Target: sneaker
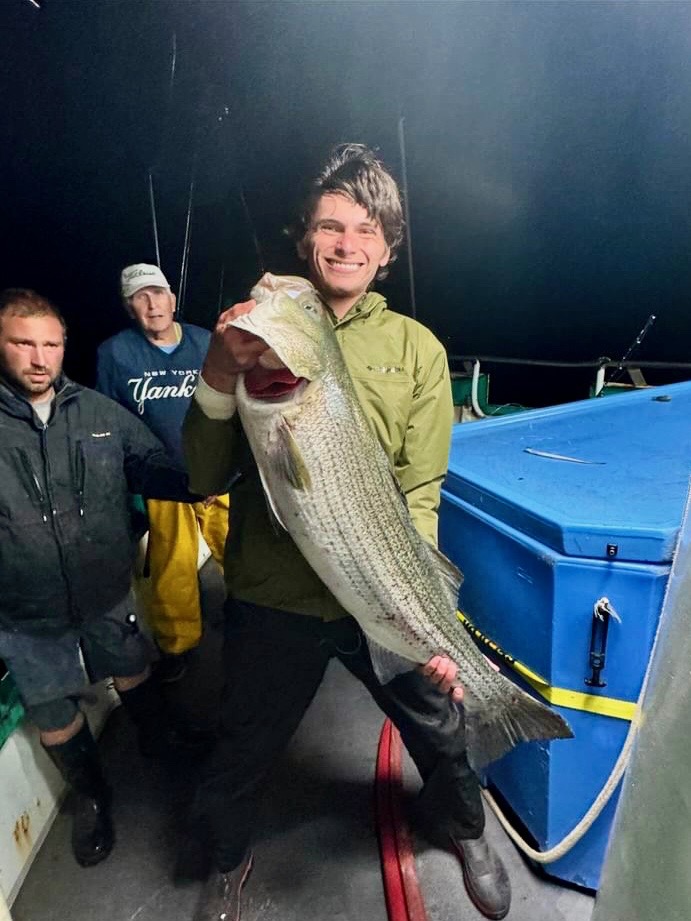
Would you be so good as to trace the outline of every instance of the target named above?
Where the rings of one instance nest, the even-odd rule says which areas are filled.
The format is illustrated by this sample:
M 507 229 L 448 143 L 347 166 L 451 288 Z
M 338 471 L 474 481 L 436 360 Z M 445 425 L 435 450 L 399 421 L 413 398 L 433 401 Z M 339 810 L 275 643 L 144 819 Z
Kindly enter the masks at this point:
M 185 674 L 187 670 L 188 661 L 188 652 L 178 654 L 171 654 L 161 653 L 161 657 L 154 665 L 153 670 L 156 677 L 159 682 L 169 684 L 179 681 Z
M 252 868 L 253 858 L 250 852 L 237 868 L 227 872 L 213 871 L 204 886 L 200 900 L 193 921 L 241 921 L 241 892 Z

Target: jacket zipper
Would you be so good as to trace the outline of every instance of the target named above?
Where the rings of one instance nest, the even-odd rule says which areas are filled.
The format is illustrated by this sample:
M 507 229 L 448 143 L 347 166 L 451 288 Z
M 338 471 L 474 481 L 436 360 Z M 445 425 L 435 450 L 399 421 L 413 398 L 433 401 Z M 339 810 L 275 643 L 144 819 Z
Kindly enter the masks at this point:
M 84 517 L 84 498 L 85 476 L 85 470 L 86 466 L 85 461 L 84 450 L 82 441 L 81 440 L 76 443 L 76 484 L 79 507 L 79 513 L 80 517 Z
M 44 523 L 48 523 L 48 516 L 46 513 L 46 498 L 37 475 L 32 465 L 28 453 L 24 450 L 20 450 L 19 452 L 24 470 L 27 475 L 36 500 L 37 500 Z
M 48 423 L 43 423 L 40 434 L 41 448 L 45 473 L 46 487 L 51 519 L 56 540 L 63 578 L 65 583 L 68 605 L 68 609 L 72 614 L 73 623 L 80 623 L 80 619 L 74 615 L 73 594 L 66 563 L 63 544 L 57 519 L 57 511 L 54 504 L 51 489 L 51 474 L 47 444 L 47 435 Z

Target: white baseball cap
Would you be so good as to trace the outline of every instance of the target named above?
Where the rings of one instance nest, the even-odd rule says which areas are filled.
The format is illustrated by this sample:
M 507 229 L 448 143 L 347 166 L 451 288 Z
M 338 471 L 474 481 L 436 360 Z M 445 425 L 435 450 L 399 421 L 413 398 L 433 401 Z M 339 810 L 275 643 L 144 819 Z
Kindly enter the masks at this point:
M 129 298 L 142 288 L 152 286 L 166 288 L 170 290 L 170 286 L 164 274 L 158 266 L 142 263 L 128 266 L 121 271 L 121 294 L 124 299 Z

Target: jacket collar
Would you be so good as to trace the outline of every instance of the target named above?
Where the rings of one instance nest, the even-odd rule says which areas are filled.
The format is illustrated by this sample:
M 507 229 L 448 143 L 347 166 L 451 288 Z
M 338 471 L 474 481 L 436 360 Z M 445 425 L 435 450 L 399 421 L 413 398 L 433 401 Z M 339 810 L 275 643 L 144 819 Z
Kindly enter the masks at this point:
M 338 320 L 329 309 L 329 314 L 332 320 L 334 327 L 338 327 L 354 321 L 364 319 L 374 314 L 379 314 L 387 309 L 387 303 L 384 297 L 377 292 L 371 291 L 365 293 L 350 309 L 346 315 Z
M 4 378 L 0 375 L 0 411 L 13 416 L 33 422 L 34 412 L 30 402 Z M 61 373 L 55 382 L 55 399 L 56 407 L 60 406 L 65 402 L 76 396 L 83 388 L 69 379 L 65 374 Z

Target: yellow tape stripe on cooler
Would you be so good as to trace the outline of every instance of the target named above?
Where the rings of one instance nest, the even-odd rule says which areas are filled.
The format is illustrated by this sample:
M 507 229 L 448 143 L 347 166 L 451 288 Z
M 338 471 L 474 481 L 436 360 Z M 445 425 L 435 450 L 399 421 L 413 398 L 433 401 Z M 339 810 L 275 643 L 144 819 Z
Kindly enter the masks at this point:
M 539 694 L 550 703 L 559 706 L 612 717 L 629 721 L 633 720 L 636 713 L 636 703 L 616 698 L 587 694 L 566 689 L 553 687 L 543 678 L 507 653 L 475 626 L 463 612 L 457 610 L 457 615 L 460 621 L 477 640 L 486 646 L 507 665 L 513 669 Z

